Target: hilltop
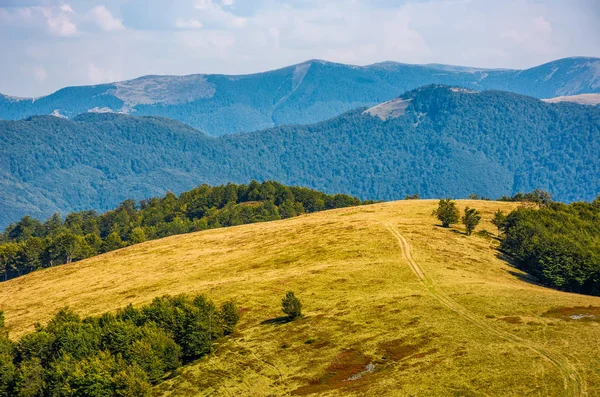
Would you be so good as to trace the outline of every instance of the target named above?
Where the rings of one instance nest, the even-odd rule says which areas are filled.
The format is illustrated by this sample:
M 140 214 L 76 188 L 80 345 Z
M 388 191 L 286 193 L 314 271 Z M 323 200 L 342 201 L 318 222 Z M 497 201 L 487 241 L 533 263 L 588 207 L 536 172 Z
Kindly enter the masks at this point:
M 474 90 L 498 89 L 541 98 L 600 92 L 600 59 L 577 57 L 562 59 L 524 70 L 490 69 L 431 64 L 427 65 L 413 65 L 394 62 L 386 62 L 365 66 L 346 65 L 318 60 L 313 60 L 276 70 L 249 75 L 231 76 L 226 75 L 146 76 L 131 80 L 93 86 L 67 87 L 47 96 L 36 98 L 17 98 L 0 95 L 0 119 L 19 119 L 35 115 L 52 115 L 72 118 L 82 113 L 119 112 L 141 116 L 148 115 L 167 117 L 181 121 L 214 136 L 262 129 L 285 124 L 309 124 L 319 122 L 361 106 L 371 106 L 394 98 L 406 91 L 432 83 L 466 87 Z
M 179 122 L 158 117 L 138 117 L 116 114 L 84 114 L 70 120 L 49 116 L 36 116 L 23 121 L 0 121 L 0 183 L 4 194 L 0 198 L 0 227 L 28 214 L 43 219 L 56 212 L 93 209 L 101 211 L 113 208 L 126 199 L 138 200 L 163 194 L 168 190 L 179 193 L 201 184 L 246 183 L 251 180 L 277 180 L 285 184 L 311 187 L 325 192 L 347 193 L 364 199 L 387 200 L 400 198 L 417 193 L 422 197 L 466 197 L 472 193 L 494 198 L 539 188 L 549 191 L 560 201 L 591 200 L 599 194 L 600 108 L 569 103 L 546 103 L 535 98 L 499 91 L 478 91 L 440 86 L 429 86 L 408 92 L 395 101 L 401 108 L 385 104 L 393 117 L 382 119 L 362 107 L 321 123 L 305 126 L 284 126 L 257 132 L 236 134 L 215 138 Z
M 139 306 L 162 294 L 202 293 L 219 303 L 232 299 L 242 303 L 242 319 L 235 334 L 218 344 L 214 353 L 192 364 L 155 389 L 158 395 L 173 396 L 203 395 L 208 392 L 225 395 L 244 394 L 251 389 L 254 395 L 305 395 L 316 392 L 337 395 L 505 395 L 596 396 L 600 387 L 600 368 L 597 359 L 597 341 L 600 336 L 600 298 L 566 293 L 541 287 L 531 278 L 499 258 L 494 240 L 479 233 L 467 238 L 460 228 L 447 230 L 436 226 L 431 213 L 437 202 L 426 200 L 411 200 L 322 212 L 281 221 L 212 230 L 148 242 L 69 265 L 43 270 L 0 284 L 0 308 L 5 309 L 8 328 L 14 338 L 31 329 L 34 322 L 48 320 L 61 306 L 68 305 L 81 315 L 99 314 L 132 304 Z M 303 303 L 305 318 L 289 323 L 278 323 L 280 300 L 287 290 L 294 290 Z M 515 209 L 519 203 L 459 201 L 458 205 L 478 208 L 484 217 L 479 229 L 496 230 L 489 222 L 494 211 Z
M 578 94 L 580 95 L 564 96 L 557 97 L 553 98 L 545 99 L 543 100 L 550 103 L 571 102 L 586 105 L 592 105 L 590 106 L 600 105 L 600 94 Z

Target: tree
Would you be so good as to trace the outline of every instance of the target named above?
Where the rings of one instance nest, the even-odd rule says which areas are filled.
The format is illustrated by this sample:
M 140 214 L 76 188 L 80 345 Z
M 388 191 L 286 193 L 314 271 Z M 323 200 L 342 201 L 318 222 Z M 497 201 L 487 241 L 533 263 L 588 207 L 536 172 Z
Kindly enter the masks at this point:
M 225 302 L 221 307 L 221 314 L 222 320 L 224 324 L 223 326 L 225 334 L 227 335 L 232 333 L 240 318 L 239 310 L 236 304 L 232 302 Z
M 136 244 L 141 243 L 147 240 L 147 237 L 145 232 L 143 228 L 141 227 L 135 227 L 131 232 L 129 238 L 129 242 L 132 244 Z
M 3 311 L 0 311 L 0 331 L 2 331 L 5 325 L 5 316 Z
M 466 206 L 464 215 L 462 218 L 462 222 L 465 226 L 467 235 L 471 235 L 473 231 L 480 222 L 481 217 L 476 209 L 467 207 Z
M 494 216 L 491 222 L 493 224 L 497 227 L 498 231 L 498 235 L 500 235 L 501 230 L 503 227 L 504 222 L 506 221 L 506 217 L 507 217 L 505 213 L 499 209 L 494 213 Z
M 289 291 L 283 299 L 282 302 L 282 311 L 292 320 L 296 319 L 301 317 L 301 303 L 292 291 Z
M 447 199 L 442 199 L 439 201 L 439 205 L 437 209 L 433 211 L 433 215 L 437 217 L 442 223 L 443 227 L 447 228 L 454 224 L 458 223 L 459 219 L 459 212 L 455 203 L 449 198 Z
M 112 232 L 107 236 L 102 245 L 101 250 L 103 253 L 119 249 L 123 247 L 124 246 L 122 241 L 121 238 L 118 233 L 114 232 Z
M 16 368 L 14 364 L 13 349 L 13 343 L 9 340 L 7 335 L 0 334 L 0 397 L 7 397 L 12 396 L 11 390 L 15 376 Z

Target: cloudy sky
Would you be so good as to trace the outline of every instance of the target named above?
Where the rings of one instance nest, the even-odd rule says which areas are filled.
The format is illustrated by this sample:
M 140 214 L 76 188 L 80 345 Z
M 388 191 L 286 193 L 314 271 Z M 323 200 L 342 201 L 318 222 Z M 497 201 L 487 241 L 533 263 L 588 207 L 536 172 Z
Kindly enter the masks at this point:
M 254 0 L 0 0 L 0 93 L 18 96 L 41 96 L 68 85 L 86 85 L 132 78 L 147 74 L 227 73 L 236 74 L 263 71 L 315 58 L 362 65 L 388 60 L 410 63 L 441 63 L 485 67 L 525 68 L 563 57 L 580 55 L 600 57 L 600 0 Z

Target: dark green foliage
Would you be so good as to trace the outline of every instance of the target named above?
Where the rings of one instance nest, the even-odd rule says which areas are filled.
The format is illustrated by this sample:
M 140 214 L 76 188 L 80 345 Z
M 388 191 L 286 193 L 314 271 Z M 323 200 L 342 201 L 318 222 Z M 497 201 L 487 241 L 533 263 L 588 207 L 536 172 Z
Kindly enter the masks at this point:
M 535 189 L 535 190 L 529 193 L 524 193 L 518 192 L 511 197 L 503 196 L 497 200 L 499 201 L 514 202 L 528 202 L 537 204 L 541 206 L 545 206 L 552 203 L 552 197 L 550 193 L 539 189 Z
M 447 228 L 454 224 L 458 223 L 459 219 L 459 212 L 455 203 L 449 198 L 447 199 L 441 199 L 437 209 L 433 211 L 433 215 L 437 217 L 437 219 L 441 221 L 443 227 Z
M 35 397 L 43 395 L 45 387 L 44 372 L 42 361 L 38 358 L 33 358 L 25 361 L 21 361 L 16 375 L 14 389 L 18 391 L 18 397 Z
M 69 308 L 61 309 L 46 326 L 37 326 L 36 331 L 25 335 L 14 345 L 5 334 L 0 335 L 0 397 L 17 396 L 75 396 L 79 397 L 98 396 L 146 397 L 151 395 L 151 385 L 159 382 L 169 373 L 180 367 L 183 361 L 193 360 L 210 352 L 214 341 L 232 332 L 239 318 L 236 306 L 231 303 L 224 303 L 218 311 L 211 301 L 201 296 L 194 298 L 181 295 L 173 297 L 166 296 L 157 298 L 149 305 L 137 309 L 129 306 L 116 313 L 82 319 Z
M 465 226 L 466 232 L 467 235 L 471 235 L 479 223 L 481 219 L 481 217 L 476 209 L 467 207 L 466 206 L 464 214 L 462 218 L 462 222 Z
M 5 325 L 5 317 L 4 312 L 0 310 L 0 332 L 2 332 Z
M 498 209 L 494 214 L 494 216 L 491 222 L 493 225 L 497 227 L 498 231 L 498 235 L 500 235 L 502 229 L 507 216 L 502 210 Z
M 420 198 L 419 194 L 414 194 L 412 195 L 407 195 L 405 198 L 405 200 L 420 200 Z
M 501 248 L 515 259 L 519 267 L 535 276 L 546 285 L 563 290 L 595 295 L 600 295 L 600 199 L 596 199 L 593 203 L 578 202 L 567 205 L 560 203 L 552 203 L 538 210 L 530 208 L 520 208 L 510 213 L 502 225 L 505 235 Z
M 254 181 L 247 185 L 228 184 L 214 187 L 204 185 L 177 196 L 169 192 L 162 198 L 143 200 L 139 204 L 132 200 L 126 200 L 115 209 L 99 215 L 93 211 L 72 212 L 63 219 L 56 213 L 43 224 L 27 216 L 19 221 L 8 226 L 0 238 L 0 276 L 4 279 L 14 278 L 38 269 L 68 263 L 151 239 L 219 227 L 223 227 L 288 218 L 309 212 L 360 205 L 360 199 L 341 194 L 329 195 L 313 190 L 299 187 L 290 187 L 271 181 L 260 183 Z
M 240 318 L 239 310 L 237 306 L 234 302 L 225 302 L 221 307 L 220 311 L 221 311 L 223 323 L 223 328 L 226 335 L 232 333 Z
M 12 396 L 11 391 L 15 380 L 16 370 L 13 360 L 14 348 L 13 344 L 5 333 L 0 331 L 0 397 L 8 397 Z
M 590 200 L 597 195 L 600 169 L 596 154 L 600 152 L 600 108 L 569 103 L 552 104 L 507 92 L 485 91 L 477 94 L 453 91 L 446 87 L 432 86 L 406 93 L 403 97 L 411 100 L 404 115 L 384 121 L 357 110 L 317 124 L 304 126 L 287 125 L 268 130 L 212 138 L 177 122 L 154 117 L 137 117 L 113 114 L 86 114 L 70 121 L 47 116 L 27 120 L 0 122 L 0 180 L 3 184 L 0 200 L 0 227 L 27 215 L 42 218 L 58 211 L 66 213 L 86 207 L 104 211 L 131 197 L 137 199 L 154 196 L 170 190 L 178 194 L 201 183 L 216 184 L 274 179 L 286 184 L 307 186 L 327 192 L 347 193 L 367 199 L 398 199 L 417 192 L 424 198 L 465 197 L 474 192 L 487 197 L 509 196 L 519 191 L 549 190 L 561 201 Z M 202 202 L 197 207 L 189 206 L 184 213 L 188 219 L 202 219 L 206 211 Z M 160 214 L 149 214 L 143 219 L 149 224 L 163 222 Z M 196 227 L 181 217 L 176 229 Z M 154 230 L 153 234 L 168 235 L 175 232 L 168 227 Z M 80 226 L 86 235 L 96 233 L 83 222 Z M 317 200 L 313 204 L 317 207 L 328 204 Z M 117 230 L 102 231 L 102 238 Z M 130 238 L 118 231 L 123 241 Z
M 291 321 L 300 317 L 301 317 L 301 308 L 302 306 L 299 300 L 292 291 L 289 291 L 283 299 L 282 302 L 282 311 L 288 316 Z

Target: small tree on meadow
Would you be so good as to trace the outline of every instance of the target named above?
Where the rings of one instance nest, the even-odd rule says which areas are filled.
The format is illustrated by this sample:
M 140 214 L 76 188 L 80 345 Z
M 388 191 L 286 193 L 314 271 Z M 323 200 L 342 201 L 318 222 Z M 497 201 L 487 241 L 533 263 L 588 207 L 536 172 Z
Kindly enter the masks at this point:
M 286 295 L 282 302 L 282 309 L 285 314 L 292 320 L 296 319 L 301 317 L 301 304 L 299 300 L 292 291 L 288 291 Z
M 233 302 L 227 302 L 222 305 L 220 310 L 223 323 L 224 332 L 226 336 L 227 335 L 232 333 L 240 318 L 240 314 L 237 305 Z
M 449 198 L 447 199 L 442 199 L 439 201 L 439 205 L 437 209 L 433 211 L 433 215 L 437 217 L 442 223 L 442 226 L 446 228 L 450 227 L 450 225 L 458 223 L 459 219 L 459 212 L 455 203 Z
M 497 227 L 498 231 L 498 235 L 500 235 L 500 233 L 507 216 L 503 211 L 499 210 L 497 210 L 494 214 L 494 216 L 491 222 L 491 223 Z
M 479 223 L 481 219 L 481 217 L 476 209 L 472 208 L 466 207 L 464 216 L 462 218 L 462 222 L 465 226 L 467 235 L 471 235 L 473 231 Z

